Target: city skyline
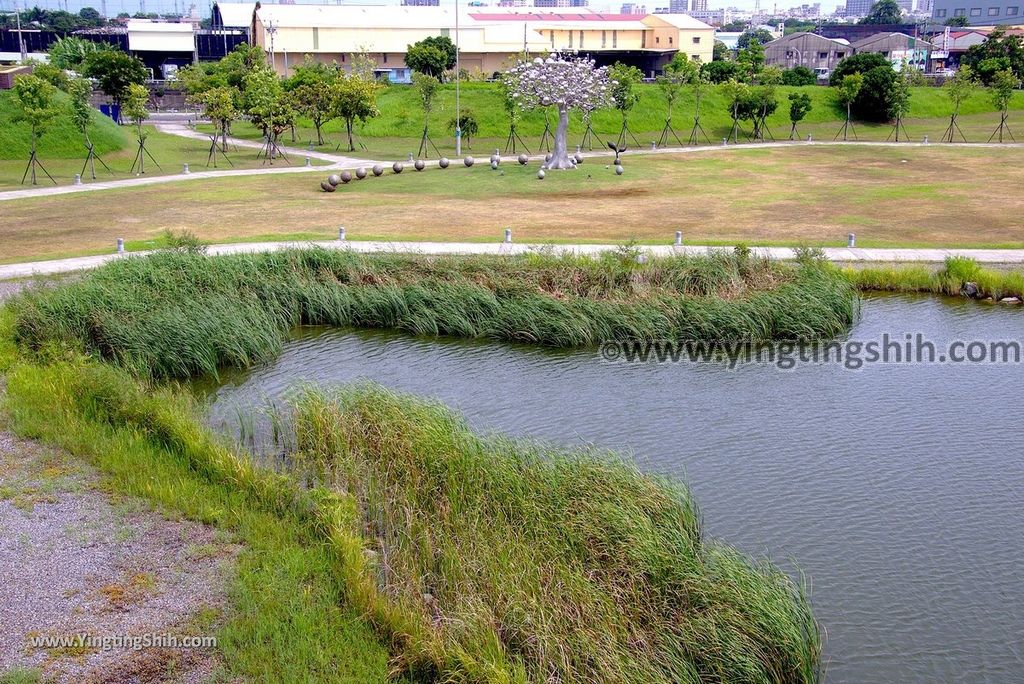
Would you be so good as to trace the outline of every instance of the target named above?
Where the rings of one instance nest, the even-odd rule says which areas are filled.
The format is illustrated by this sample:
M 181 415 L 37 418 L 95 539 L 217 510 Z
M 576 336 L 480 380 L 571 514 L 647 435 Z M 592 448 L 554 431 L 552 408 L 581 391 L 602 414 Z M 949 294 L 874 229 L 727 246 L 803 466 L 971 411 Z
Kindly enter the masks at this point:
M 107 14 L 112 17 L 122 13 L 136 14 L 143 5 L 147 13 L 169 14 L 176 11 L 187 15 L 190 8 L 194 3 L 201 17 L 208 17 L 213 3 L 208 0 L 195 1 L 191 0 L 105 0 Z M 0 0 L 0 11 L 12 11 L 17 7 L 22 9 L 36 7 L 48 10 L 64 9 L 76 13 L 84 7 L 92 7 L 101 11 L 102 0 Z M 717 9 L 731 7 L 749 11 L 754 10 L 756 0 L 728 0 L 724 2 L 708 0 L 707 9 Z M 296 4 L 387 5 L 399 6 L 402 0 L 382 0 L 375 2 L 319 2 L 295 0 Z M 773 3 L 761 0 L 761 12 L 784 11 L 802 4 L 793 0 Z M 589 8 L 598 11 L 618 13 L 623 3 L 599 1 L 590 3 Z M 646 0 L 635 4 L 646 6 L 649 12 L 662 7 L 670 7 L 670 0 Z M 821 3 L 822 15 L 831 14 L 837 5 L 845 3 L 826 0 Z M 441 5 L 453 5 L 455 0 L 441 0 Z M 463 0 L 460 6 L 468 8 L 469 0 Z M 485 4 L 496 7 L 497 0 Z M 263 4 L 276 4 L 271 1 Z

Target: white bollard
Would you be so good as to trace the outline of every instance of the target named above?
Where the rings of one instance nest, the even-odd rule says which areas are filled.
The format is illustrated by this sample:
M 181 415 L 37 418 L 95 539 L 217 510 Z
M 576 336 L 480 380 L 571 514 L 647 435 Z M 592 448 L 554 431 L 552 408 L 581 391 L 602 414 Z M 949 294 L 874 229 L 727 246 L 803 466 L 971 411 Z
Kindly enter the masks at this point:
M 728 138 L 723 138 L 722 140 L 722 144 L 723 146 L 727 146 L 728 142 Z
M 511 228 L 505 228 L 504 233 L 504 243 L 508 244 L 512 244 L 512 232 Z
M 307 156 L 306 158 L 305 156 L 305 165 L 306 167 L 310 167 L 312 166 L 311 162 L 311 158 Z
M 854 248 L 855 246 L 855 234 L 853 233 L 849 233 L 848 236 L 848 247 L 850 248 Z
M 81 176 L 80 174 L 75 174 L 74 181 L 74 185 L 79 186 L 77 185 L 82 185 L 82 181 Z
M 657 142 L 653 141 L 652 140 L 651 147 L 652 151 L 656 151 L 658 149 L 657 146 Z
M 682 244 L 682 231 L 676 231 L 675 234 L 675 238 L 674 245 L 677 246 L 681 246 Z
M 925 135 L 922 143 L 926 145 L 929 144 L 929 139 L 928 135 Z
M 340 241 L 344 241 L 346 237 L 346 230 L 344 226 L 338 228 L 338 240 Z
M 410 152 L 408 155 L 408 162 L 414 162 L 414 154 Z
M 124 242 L 124 238 L 116 238 L 116 249 L 118 254 L 125 254 Z
M 190 174 L 189 164 L 186 162 L 183 166 L 183 171 L 182 173 L 186 175 Z
M 813 142 L 812 135 L 808 133 L 807 140 L 808 143 Z

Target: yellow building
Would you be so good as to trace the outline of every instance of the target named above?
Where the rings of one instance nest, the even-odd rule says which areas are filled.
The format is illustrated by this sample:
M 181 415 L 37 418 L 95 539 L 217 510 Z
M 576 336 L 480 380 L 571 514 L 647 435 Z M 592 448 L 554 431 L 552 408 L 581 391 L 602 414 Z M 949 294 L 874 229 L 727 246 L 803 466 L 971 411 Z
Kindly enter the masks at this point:
M 487 75 L 506 69 L 517 52 L 569 51 L 588 56 L 601 65 L 620 61 L 638 66 L 648 76 L 656 75 L 678 50 L 692 59 L 711 61 L 715 29 L 683 14 L 636 15 L 604 14 L 575 8 L 571 11 L 544 11 L 534 7 L 508 10 L 489 9 L 485 12 L 463 12 L 459 17 L 458 35 L 461 68 Z M 254 42 L 266 50 L 277 73 L 287 74 L 308 55 L 316 61 L 346 65 L 354 52 L 367 52 L 378 66 L 378 71 L 396 82 L 407 82 L 411 75 L 403 60 L 407 46 L 430 36 L 447 36 L 456 41 L 456 20 L 454 8 L 410 6 L 260 5 L 246 3 L 228 3 L 219 5 L 226 25 L 249 25 Z

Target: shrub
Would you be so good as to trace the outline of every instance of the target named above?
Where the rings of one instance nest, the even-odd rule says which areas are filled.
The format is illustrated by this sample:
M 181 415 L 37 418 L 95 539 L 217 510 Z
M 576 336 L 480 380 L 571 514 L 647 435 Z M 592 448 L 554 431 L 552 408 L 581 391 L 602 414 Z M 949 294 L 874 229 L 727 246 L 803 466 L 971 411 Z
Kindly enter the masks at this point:
M 782 84 L 788 86 L 807 86 L 816 85 L 817 81 L 815 74 L 809 68 L 802 66 L 797 66 L 791 69 L 784 70 L 782 74 Z
M 702 64 L 701 69 L 702 74 L 706 76 L 709 82 L 717 84 L 727 82 L 733 79 L 740 79 L 743 75 L 743 69 L 738 63 L 730 61 L 720 60 Z

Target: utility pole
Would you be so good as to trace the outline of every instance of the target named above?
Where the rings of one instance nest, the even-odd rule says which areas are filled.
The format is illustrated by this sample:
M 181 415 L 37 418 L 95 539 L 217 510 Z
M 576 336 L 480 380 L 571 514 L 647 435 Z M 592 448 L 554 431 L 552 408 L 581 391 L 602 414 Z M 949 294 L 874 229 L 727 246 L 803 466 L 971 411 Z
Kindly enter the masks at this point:
M 460 42 L 459 19 L 459 4 L 460 0 L 454 0 L 455 6 L 455 34 L 456 56 L 456 125 L 455 132 L 456 156 L 461 156 L 462 140 L 460 106 Z

